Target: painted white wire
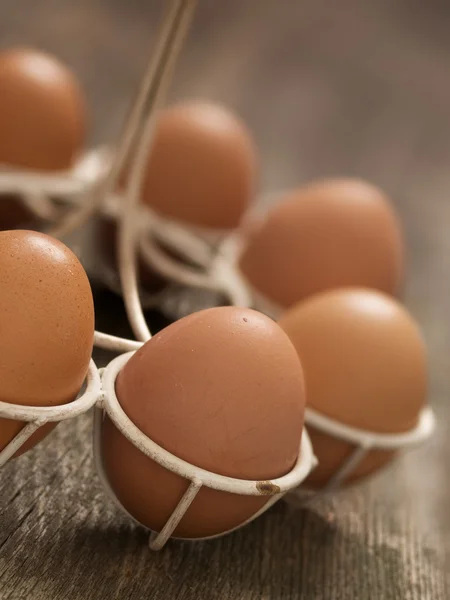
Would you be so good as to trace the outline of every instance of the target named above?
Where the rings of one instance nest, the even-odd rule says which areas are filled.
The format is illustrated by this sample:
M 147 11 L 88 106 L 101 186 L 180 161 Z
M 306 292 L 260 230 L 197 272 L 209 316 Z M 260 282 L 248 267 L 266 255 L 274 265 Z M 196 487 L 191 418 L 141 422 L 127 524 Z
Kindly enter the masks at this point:
M 139 244 L 140 251 L 143 258 L 148 265 L 169 280 L 174 281 L 180 284 L 192 287 L 198 287 L 206 289 L 217 289 L 216 283 L 204 272 L 199 272 L 188 266 L 170 257 L 157 245 L 150 235 L 142 235 Z
M 214 232 L 214 239 L 212 239 L 207 230 L 202 230 L 181 224 L 162 217 L 147 207 L 143 206 L 143 212 L 148 212 L 150 219 L 149 235 L 154 239 L 160 242 L 200 268 L 206 269 L 211 262 L 212 245 L 214 245 L 224 236 L 224 232 Z
M 94 340 L 94 345 L 100 348 L 111 351 L 123 353 L 124 352 L 135 351 L 142 347 L 143 343 L 144 342 L 140 342 L 126 339 L 97 331 L 95 331 Z
M 0 418 L 6 418 L 15 420 L 28 422 L 38 420 L 41 422 L 54 422 L 69 419 L 80 415 L 93 406 L 99 394 L 100 386 L 100 378 L 97 367 L 92 359 L 91 359 L 87 375 L 87 384 L 86 391 L 77 399 L 67 404 L 56 406 L 41 406 L 43 407 L 18 405 L 4 402 L 0 402 Z
M 103 407 L 111 419 L 127 439 L 137 448 L 150 458 L 165 468 L 189 480 L 197 478 L 206 486 L 216 490 L 245 495 L 271 495 L 275 493 L 283 493 L 297 486 L 306 476 L 310 471 L 314 462 L 313 454 L 308 435 L 304 433 L 301 449 L 297 463 L 289 474 L 268 482 L 264 482 L 241 480 L 215 474 L 195 466 L 171 454 L 144 435 L 128 417 L 121 407 L 115 392 L 115 381 L 118 374 L 124 367 L 133 354 L 132 352 L 120 356 L 113 360 L 103 371 L 102 378 L 104 395 L 103 400 Z
M 305 420 L 307 424 L 324 433 L 336 438 L 365 448 L 369 450 L 373 449 L 392 450 L 413 446 L 421 443 L 430 437 L 434 432 L 436 425 L 435 417 L 432 408 L 427 406 L 422 409 L 416 426 L 409 431 L 400 433 L 392 434 L 378 433 L 352 427 L 324 415 L 308 407 L 305 413 Z
M 80 195 L 80 206 L 71 211 L 46 232 L 48 235 L 60 239 L 65 237 L 83 225 L 96 211 L 101 204 L 112 182 L 109 178 L 101 178 L 92 185 L 86 187 Z
M 150 67 L 143 81 L 128 119 L 116 152 L 113 157 L 110 169 L 106 176 L 95 182 L 92 187 L 87 190 L 80 203 L 80 208 L 71 212 L 58 223 L 49 231 L 50 235 L 60 238 L 64 237 L 78 228 L 88 220 L 99 208 L 107 197 L 116 189 L 118 180 L 124 169 L 133 157 L 143 124 L 143 117 L 152 116 L 156 105 L 154 100 L 160 101 L 172 68 L 181 47 L 181 43 L 187 28 L 189 20 L 195 5 L 195 0 L 173 0 L 172 4 L 162 29 Z M 144 333 L 148 336 L 150 332 L 138 317 L 132 317 L 141 337 Z M 130 184 L 129 194 L 131 198 L 139 187 L 138 183 L 140 175 L 135 175 L 135 182 Z M 149 147 L 151 140 L 145 133 L 141 140 L 140 147 L 144 149 Z M 136 162 L 140 160 L 137 151 Z M 128 294 L 132 297 L 132 292 L 128 290 Z
M 331 477 L 325 485 L 323 489 L 324 492 L 336 490 L 341 487 L 349 476 L 354 473 L 356 469 L 361 463 L 367 455 L 369 451 L 369 448 L 362 446 L 356 446 L 354 450 Z
M 28 170 L 14 168 L 7 165 L 0 165 L 0 194 L 20 194 L 25 191 L 35 189 L 47 196 L 64 197 L 79 196 L 86 186 L 86 182 L 73 176 L 71 171 L 50 174 Z
M 100 406 L 97 406 L 94 411 L 93 445 L 94 451 L 94 461 L 97 474 L 105 491 L 110 499 L 117 508 L 119 510 L 138 525 L 142 525 L 135 517 L 128 512 L 118 499 L 109 482 L 103 466 L 101 444 L 101 437 L 102 425 L 104 418 L 104 412 Z M 159 533 L 151 532 L 149 540 L 149 545 L 152 550 L 160 550 L 172 535 L 175 528 L 183 516 L 182 512 L 187 510 L 188 506 L 182 499 L 172 514 L 177 516 L 173 520 L 169 520 Z M 219 534 L 201 538 L 189 539 L 190 542 L 208 540 L 220 537 L 231 533 L 243 527 L 257 518 L 265 512 L 276 502 L 285 496 L 281 493 L 268 496 L 268 500 L 263 507 L 243 523 L 225 532 Z M 311 468 L 314 468 L 317 460 L 313 457 Z M 197 486 L 201 480 L 196 480 L 195 488 L 198 490 Z M 189 493 L 189 500 L 195 498 L 196 492 L 192 497 Z
M 119 231 L 119 271 L 127 314 L 132 329 L 139 340 L 146 341 L 152 337 L 147 324 L 139 298 L 136 263 L 136 239 L 133 218 L 139 201 L 142 184 L 154 135 L 154 122 L 157 110 L 165 97 L 176 61 L 178 57 L 196 4 L 196 0 L 174 0 L 168 13 L 161 32 L 154 57 L 150 65 L 145 79 L 148 83 L 144 85 L 146 102 L 141 105 L 135 119 L 145 127 L 137 144 L 136 152 L 133 158 L 121 216 Z
M 309 426 L 332 437 L 354 445 L 354 450 L 331 477 L 324 487 L 322 491 L 332 491 L 340 487 L 355 470 L 371 450 L 399 450 L 420 444 L 430 438 L 435 431 L 436 423 L 434 413 L 431 407 L 427 406 L 422 409 L 416 426 L 409 431 L 395 434 L 378 433 L 352 427 L 324 415 L 310 408 L 305 410 L 305 423 Z
M 168 280 L 189 287 L 197 288 L 214 291 L 224 295 L 229 300 L 231 305 L 250 308 L 253 304 L 253 300 L 249 287 L 241 276 L 232 259 L 225 250 L 231 242 L 235 243 L 237 236 L 230 236 L 214 255 L 210 252 L 209 261 L 202 271 L 198 272 L 191 267 L 167 255 L 165 251 L 158 246 L 146 230 L 142 230 L 139 246 L 142 257 L 153 269 Z
M 11 193 L 19 195 L 23 203 L 40 218 L 55 225 L 48 232 L 55 237 L 63 237 L 81 225 L 97 210 L 108 212 L 111 205 L 115 218 L 119 219 L 119 271 L 128 318 L 138 341 L 128 340 L 99 332 L 95 332 L 95 345 L 116 352 L 136 351 L 151 335 L 144 316 L 138 291 L 136 252 L 138 246 L 146 263 L 168 279 L 187 286 L 223 292 L 233 305 L 254 307 L 274 318 L 278 317 L 282 309 L 252 288 L 239 271 L 238 264 L 243 241 L 241 236 L 231 235 L 220 244 L 217 252 L 212 246 L 218 241 L 205 232 L 174 223 L 139 205 L 139 197 L 153 139 L 155 115 L 163 100 L 195 6 L 195 0 L 173 0 L 153 57 L 127 122 L 116 152 L 107 158 L 97 150 L 69 172 L 49 175 L 0 166 L 0 194 Z M 76 401 L 60 407 L 25 407 L 0 402 L 0 417 L 27 422 L 25 426 L 0 454 L 0 467 L 12 457 L 37 429 L 46 423 L 72 418 L 88 410 L 97 403 L 95 449 L 97 468 L 107 491 L 114 496 L 102 470 L 99 443 L 102 406 L 120 431 L 141 451 L 167 469 L 191 481 L 190 486 L 160 533 L 152 536 L 150 544 L 153 549 L 160 549 L 172 534 L 202 486 L 226 492 L 247 495 L 271 494 L 271 499 L 251 520 L 266 510 L 274 502 L 306 478 L 316 461 L 305 429 L 298 462 L 290 474 L 270 482 L 252 482 L 224 477 L 198 468 L 170 454 L 150 440 L 127 418 L 115 395 L 114 380 L 130 355 L 118 357 L 108 366 L 103 375 L 104 397 L 101 392 L 100 375 L 92 361 L 90 365 L 86 392 Z M 430 407 L 422 411 L 417 426 L 408 432 L 388 435 L 352 428 L 308 408 L 305 417 L 305 423 L 333 437 L 355 444 L 355 450 L 328 482 L 327 489 L 335 488 L 346 479 L 371 449 L 393 450 L 421 443 L 433 434 L 436 420 Z M 122 199 L 115 196 L 118 178 L 126 166 L 130 167 L 129 181 Z M 58 221 L 59 212 L 50 197 L 61 198 L 77 208 Z M 158 241 L 198 266 L 200 273 L 168 255 L 157 245 Z
M 4 402 L 0 402 L 0 418 L 5 418 L 28 423 L 0 453 L 0 468 L 17 452 L 36 430 L 47 423 L 61 421 L 74 418 L 86 412 L 92 408 L 100 398 L 101 392 L 101 386 L 100 375 L 95 363 L 91 359 L 87 376 L 87 383 L 85 392 L 77 399 L 65 405 L 41 407 L 31 406 L 21 406 Z
M 38 173 L 27 170 L 17 170 L 2 164 L 0 168 L 0 195 L 9 194 L 17 195 L 18 201 L 23 203 L 31 213 L 41 220 L 55 224 L 60 217 L 60 212 L 51 198 L 63 199 L 72 203 L 90 187 L 88 182 L 76 179 L 71 171 L 57 174 Z
M 219 475 L 192 465 L 168 452 L 142 433 L 127 416 L 121 407 L 115 392 L 115 381 L 117 376 L 134 353 L 132 352 L 115 358 L 103 371 L 102 376 L 103 397 L 102 408 L 122 434 L 140 451 L 166 469 L 190 481 L 191 484 L 164 526 L 160 533 L 151 535 L 150 546 L 153 550 L 160 550 L 170 537 L 203 486 L 220 491 L 241 495 L 267 496 L 268 500 L 262 508 L 244 523 L 220 535 L 234 531 L 257 518 L 285 494 L 299 485 L 315 466 L 317 462 L 314 456 L 310 440 L 305 428 L 303 432 L 298 459 L 290 473 L 270 481 L 257 481 L 243 480 Z M 94 439 L 95 464 L 100 478 L 108 494 L 116 505 L 132 519 L 136 520 L 121 504 L 110 485 L 104 470 L 101 457 L 101 432 L 103 413 L 98 407 L 95 412 Z M 204 539 L 212 539 L 215 535 Z

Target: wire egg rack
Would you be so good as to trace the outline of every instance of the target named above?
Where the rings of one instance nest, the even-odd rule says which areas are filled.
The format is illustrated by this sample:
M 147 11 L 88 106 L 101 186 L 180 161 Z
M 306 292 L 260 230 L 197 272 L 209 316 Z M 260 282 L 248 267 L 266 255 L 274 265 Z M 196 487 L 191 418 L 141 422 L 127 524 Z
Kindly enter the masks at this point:
M 164 102 L 173 71 L 197 4 L 196 0 L 172 0 L 159 32 L 154 52 L 114 153 L 108 148 L 95 149 L 83 157 L 69 173 L 51 175 L 3 167 L 0 171 L 0 193 L 15 193 L 32 213 L 47 224 L 47 233 L 61 239 L 79 228 L 96 213 L 115 220 L 118 227 L 118 278 L 109 277 L 110 284 L 122 293 L 127 315 L 136 340 L 126 339 L 95 331 L 94 345 L 121 354 L 104 369 L 99 370 L 91 359 L 84 392 L 74 401 L 64 406 L 46 407 L 21 406 L 0 402 L 0 418 L 25 422 L 24 427 L 0 453 L 0 467 L 4 466 L 36 431 L 45 424 L 74 418 L 94 408 L 94 450 L 96 469 L 106 491 L 123 512 L 127 513 L 110 486 L 102 464 L 100 441 L 103 420 L 106 414 L 122 434 L 140 451 L 164 468 L 189 481 L 189 485 L 162 529 L 150 534 L 150 547 L 155 550 L 161 549 L 173 533 L 202 487 L 244 496 L 267 496 L 268 501 L 249 521 L 257 517 L 287 493 L 309 493 L 300 486 L 317 463 L 308 433 L 304 428 L 297 462 L 288 474 L 273 481 L 254 481 L 235 479 L 210 472 L 190 464 L 166 451 L 142 433 L 123 411 L 115 393 L 115 379 L 128 360 L 152 336 L 144 316 L 144 306 L 169 307 L 176 286 L 221 294 L 230 305 L 255 308 L 273 317 L 277 317 L 282 310 L 253 290 L 237 268 L 243 242 L 242 233 L 212 235 L 207 231 L 185 227 L 164 218 L 139 203 L 140 192 L 154 133 L 157 112 Z M 385 435 L 349 427 L 307 408 L 305 416 L 306 425 L 352 444 L 356 448 L 326 486 L 331 490 L 342 483 L 371 449 L 393 450 L 419 444 L 432 435 L 436 423 L 431 408 L 424 408 L 414 429 L 403 434 Z M 139 287 L 136 256 L 138 251 L 146 264 L 174 284 L 161 294 L 144 294 Z M 174 315 L 193 310 L 185 289 L 181 300 L 169 310 Z M 161 248 L 159 241 L 199 268 L 194 269 L 166 254 Z M 119 196 L 116 185 L 126 164 L 130 167 L 128 179 Z

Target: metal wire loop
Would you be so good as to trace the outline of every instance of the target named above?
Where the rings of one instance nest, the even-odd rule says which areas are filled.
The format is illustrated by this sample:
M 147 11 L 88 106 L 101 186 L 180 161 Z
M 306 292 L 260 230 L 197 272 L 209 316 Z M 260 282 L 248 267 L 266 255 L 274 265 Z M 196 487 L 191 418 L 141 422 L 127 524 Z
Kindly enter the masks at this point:
M 93 360 L 91 359 L 87 376 L 86 389 L 82 395 L 72 402 L 63 405 L 38 407 L 34 406 L 21 406 L 4 402 L 0 402 L 0 418 L 4 418 L 28 423 L 24 427 L 15 437 L 0 453 L 0 467 L 4 465 L 25 443 L 35 432 L 39 428 L 47 423 L 56 422 L 74 418 L 89 411 L 96 403 L 99 399 L 101 395 L 101 382 L 98 370 Z
M 270 481 L 257 481 L 243 480 L 219 475 L 193 465 L 177 457 L 161 447 L 141 432 L 128 417 L 121 407 L 115 392 L 115 381 L 118 374 L 133 355 L 132 352 L 117 357 L 104 369 L 102 375 L 103 409 L 121 433 L 140 451 L 164 468 L 190 481 L 190 485 L 160 533 L 151 538 L 150 544 L 153 549 L 161 548 L 173 532 L 200 490 L 203 486 L 219 491 L 241 495 L 266 496 L 270 498 L 263 508 L 249 520 L 253 520 L 289 491 L 300 485 L 315 466 L 317 462 L 314 456 L 310 440 L 306 430 L 303 431 L 301 445 L 297 462 L 288 474 Z M 96 408 L 94 442 L 97 470 L 106 490 L 119 508 L 129 514 L 119 502 L 108 482 L 102 465 L 100 443 L 102 412 Z
M 430 438 L 435 431 L 436 421 L 434 413 L 431 407 L 427 406 L 422 409 L 416 426 L 409 431 L 393 434 L 378 433 L 349 426 L 322 414 L 308 407 L 305 413 L 305 423 L 309 426 L 332 437 L 355 445 L 355 449 L 326 484 L 324 490 L 329 491 L 336 489 L 351 475 L 371 450 L 398 450 L 420 444 Z

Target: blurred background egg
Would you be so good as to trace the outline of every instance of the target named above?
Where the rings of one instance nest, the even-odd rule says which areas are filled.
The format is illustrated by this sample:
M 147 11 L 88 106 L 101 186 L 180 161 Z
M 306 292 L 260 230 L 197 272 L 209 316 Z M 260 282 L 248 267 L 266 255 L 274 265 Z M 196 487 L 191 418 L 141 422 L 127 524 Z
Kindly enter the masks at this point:
M 93 346 L 94 324 L 93 300 L 90 285 L 85 272 L 77 258 L 64 244 L 41 233 L 19 230 L 0 232 L 0 400 L 13 404 L 35 406 L 53 406 L 67 403 L 75 399 L 83 384 L 88 368 Z M 0 419 L 0 451 L 20 431 L 24 424 L 12 420 Z M 47 425 L 38 430 L 22 448 L 21 452 L 30 448 L 47 434 L 53 425 Z
M 289 336 L 297 350 L 304 370 L 308 407 L 350 426 L 378 433 L 398 433 L 408 431 L 417 424 L 419 413 L 426 403 L 427 389 L 427 359 L 425 345 L 417 325 L 406 309 L 390 297 L 374 290 L 348 288 L 326 292 L 300 303 L 282 315 L 279 324 Z M 355 448 L 350 444 L 308 427 L 319 465 L 311 474 L 307 482 L 313 486 L 320 487 L 326 484 Z M 377 450 L 369 453 L 346 481 L 355 481 L 379 469 L 393 457 L 393 452 Z
M 69 168 L 80 151 L 84 141 L 86 120 L 84 99 L 78 83 L 74 76 L 66 66 L 53 56 L 33 49 L 17 48 L 0 52 L 0 163 L 41 171 L 63 170 Z
M 237 227 L 243 215 L 254 198 L 257 175 L 257 154 L 251 135 L 246 126 L 239 118 L 223 106 L 206 102 L 186 102 L 162 110 L 158 120 L 155 140 L 150 154 L 147 172 L 143 188 L 143 201 L 163 216 L 191 225 L 214 229 L 225 230 Z
M 239 226 L 244 215 L 254 199 L 257 184 L 258 170 L 257 152 L 249 130 L 241 120 L 225 107 L 209 102 L 198 102 L 190 101 L 163 109 L 158 116 L 155 139 L 150 153 L 146 175 L 143 182 L 142 201 L 160 215 L 188 226 L 200 228 L 199 233 L 217 235 Z M 104 217 L 96 223 L 96 249 L 105 269 L 112 273 L 118 273 L 118 263 L 117 226 L 115 220 Z M 154 293 L 162 290 L 168 281 L 143 260 L 139 259 L 140 283 L 146 292 Z M 173 247 L 155 240 L 161 251 L 174 261 L 195 268 L 197 263 L 192 263 L 187 255 Z M 122 187 L 126 181 L 126 174 L 121 181 Z
M 46 172 L 65 170 L 71 167 L 84 142 L 86 123 L 86 112 L 83 94 L 75 77 L 66 66 L 53 56 L 33 49 L 23 48 L 14 48 L 0 52 L 0 164 Z M 15 196 L 0 196 L 0 230 L 29 227 L 38 228 L 38 220 L 30 210 Z
M 124 411 L 143 433 L 165 449 L 185 461 L 218 474 L 249 480 L 271 480 L 289 472 L 297 461 L 302 431 L 305 399 L 302 369 L 295 349 L 282 329 L 266 316 L 249 309 L 222 307 L 201 311 L 180 320 L 160 332 L 132 357 L 119 375 L 116 384 L 117 397 Z M 166 470 L 147 457 L 126 440 L 107 417 L 102 430 L 102 453 L 105 472 L 114 492 L 125 509 L 142 524 L 158 532 L 165 523 L 188 487 L 188 481 Z M 176 529 L 175 536 L 195 538 L 222 533 L 243 523 L 266 504 L 268 497 L 240 496 L 203 488 Z
M 270 210 L 262 224 L 254 229 L 240 260 L 241 271 L 249 283 L 257 292 L 282 308 L 287 308 L 313 294 L 333 288 L 347 286 L 359 286 L 373 288 L 392 295 L 398 295 L 403 277 L 403 244 L 401 228 L 394 210 L 386 196 L 377 188 L 363 181 L 352 179 L 331 179 L 317 182 L 286 193 Z

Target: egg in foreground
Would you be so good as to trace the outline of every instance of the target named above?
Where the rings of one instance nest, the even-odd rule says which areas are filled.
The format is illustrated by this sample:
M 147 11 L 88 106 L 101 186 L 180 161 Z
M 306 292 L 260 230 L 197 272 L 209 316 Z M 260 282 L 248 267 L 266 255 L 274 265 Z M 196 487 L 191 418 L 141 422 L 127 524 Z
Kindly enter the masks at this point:
M 296 348 L 303 366 L 309 406 L 324 415 L 350 426 L 372 432 L 389 434 L 407 432 L 417 425 L 420 412 L 426 406 L 427 392 L 427 352 L 420 330 L 408 311 L 392 298 L 377 291 L 364 289 L 341 289 L 319 294 L 297 305 L 282 315 L 279 324 L 289 336 Z M 325 486 L 355 449 L 353 445 L 308 427 L 315 454 L 320 464 L 310 475 L 306 483 L 314 487 Z M 356 481 L 380 469 L 394 457 L 394 451 L 372 450 L 350 475 L 346 483 Z
M 302 432 L 305 400 L 302 369 L 295 349 L 284 332 L 270 318 L 249 309 L 225 307 L 205 310 L 184 318 L 161 331 L 131 358 L 116 380 L 117 397 L 125 413 L 142 432 L 166 450 L 191 464 L 220 475 L 249 480 L 269 480 L 280 477 L 291 471 L 298 457 Z M 128 442 L 110 420 L 105 418 L 102 433 L 102 461 L 107 478 L 120 503 L 138 522 L 155 531 L 161 530 L 189 485 L 188 481 L 158 465 Z M 268 502 L 268 497 L 242 496 L 217 491 L 203 487 L 176 529 L 174 536 L 196 538 L 220 534 L 240 525 L 258 512 Z
M 265 220 L 253 230 L 240 260 L 240 268 L 248 283 L 261 295 L 282 308 L 287 308 L 314 294 L 338 287 L 355 286 L 372 288 L 394 296 L 398 294 L 402 285 L 404 256 L 402 232 L 397 216 L 387 197 L 377 188 L 366 182 L 354 179 L 330 179 L 316 182 L 286 193 L 269 211 Z
M 0 232 L 0 400 L 12 404 L 32 406 L 53 406 L 65 404 L 74 400 L 80 391 L 87 373 L 92 352 L 94 332 L 94 309 L 91 288 L 84 269 L 72 251 L 59 241 L 41 233 L 18 230 Z M 0 418 L 0 451 L 23 429 L 24 423 Z M 38 430 L 25 444 L 19 453 L 29 449 L 49 432 L 54 425 L 48 424 Z

